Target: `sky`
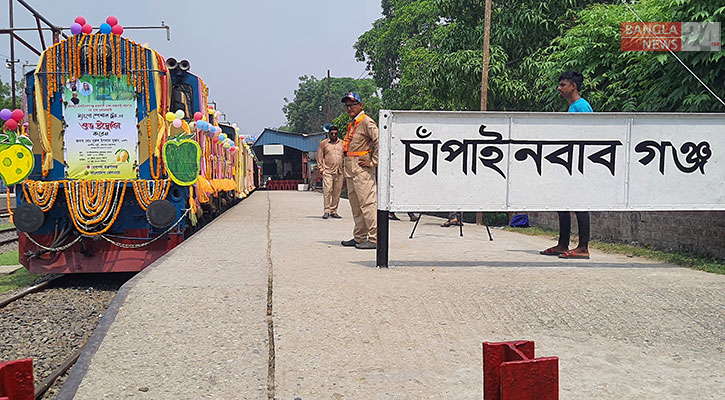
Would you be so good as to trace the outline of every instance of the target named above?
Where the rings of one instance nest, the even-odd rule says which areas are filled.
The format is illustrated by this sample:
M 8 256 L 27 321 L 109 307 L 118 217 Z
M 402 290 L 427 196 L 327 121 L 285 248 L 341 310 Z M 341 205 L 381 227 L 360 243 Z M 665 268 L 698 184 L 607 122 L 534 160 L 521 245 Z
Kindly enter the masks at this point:
M 167 42 L 165 30 L 126 30 L 122 35 L 141 44 L 146 43 L 166 58 L 187 59 L 190 63 L 192 72 L 200 76 L 209 88 L 210 98 L 231 122 L 237 122 L 242 134 L 259 135 L 265 127 L 279 127 L 286 122 L 282 109 L 285 97 L 292 100 L 301 75 L 325 78 L 329 68 L 332 77 L 369 78 L 364 64 L 355 60 L 353 46 L 359 36 L 371 28 L 374 21 L 381 17 L 380 0 L 345 1 L 327 0 L 207 0 L 203 1 L 131 0 L 114 1 L 100 0 L 25 0 L 28 4 L 55 25 L 69 28 L 77 16 L 82 16 L 96 29 L 110 16 L 116 16 L 121 26 L 161 26 L 161 20 L 170 27 L 171 40 Z M 35 64 L 39 58 L 16 40 L 17 78 L 22 74 L 22 63 Z M 14 27 L 35 27 L 35 21 L 21 4 L 14 0 Z M 9 35 L 0 35 L 0 56 L 4 62 L 10 55 Z M 35 32 L 18 32 L 21 37 L 40 50 L 39 35 Z M 8 2 L 4 1 L 0 11 L 0 28 L 9 28 Z M 10 79 L 10 69 L 0 66 L 0 78 L 7 83 Z M 46 43 L 53 41 L 47 31 Z

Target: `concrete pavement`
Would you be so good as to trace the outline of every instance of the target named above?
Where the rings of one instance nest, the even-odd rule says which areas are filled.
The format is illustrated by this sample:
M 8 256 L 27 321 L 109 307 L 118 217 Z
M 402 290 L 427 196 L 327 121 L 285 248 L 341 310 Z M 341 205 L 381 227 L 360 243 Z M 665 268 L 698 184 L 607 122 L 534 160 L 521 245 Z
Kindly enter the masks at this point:
M 535 340 L 537 356 L 559 356 L 561 399 L 718 399 L 725 396 L 725 277 L 644 260 L 592 251 L 592 260 L 566 260 L 538 255 L 538 251 L 551 245 L 554 240 L 493 229 L 494 242 L 489 241 L 484 228 L 466 224 L 462 239 L 457 228 L 440 228 L 441 219 L 424 216 L 414 239 L 407 239 L 414 223 L 391 220 L 390 270 L 375 269 L 375 251 L 341 247 L 339 242 L 353 237 L 350 207 L 343 199 L 340 209 L 343 220 L 322 220 L 322 196 L 316 192 L 257 192 L 134 279 L 115 317 L 106 318 L 107 334 L 97 334 L 98 350 L 84 355 L 86 366 L 74 367 L 78 399 L 119 398 L 160 399 L 170 398 L 263 399 L 272 393 L 276 399 L 480 399 L 482 395 L 481 341 Z M 269 367 L 268 327 L 273 329 L 273 369 Z M 268 326 L 266 298 L 271 287 L 272 311 Z

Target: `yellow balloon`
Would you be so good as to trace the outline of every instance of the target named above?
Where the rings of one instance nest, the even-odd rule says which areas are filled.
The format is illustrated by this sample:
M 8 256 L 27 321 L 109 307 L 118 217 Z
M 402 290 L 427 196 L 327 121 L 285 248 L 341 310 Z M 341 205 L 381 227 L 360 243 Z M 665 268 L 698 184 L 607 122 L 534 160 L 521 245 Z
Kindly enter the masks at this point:
M 171 112 L 167 112 L 166 116 L 165 116 L 167 121 L 172 122 L 176 117 L 175 113 Z

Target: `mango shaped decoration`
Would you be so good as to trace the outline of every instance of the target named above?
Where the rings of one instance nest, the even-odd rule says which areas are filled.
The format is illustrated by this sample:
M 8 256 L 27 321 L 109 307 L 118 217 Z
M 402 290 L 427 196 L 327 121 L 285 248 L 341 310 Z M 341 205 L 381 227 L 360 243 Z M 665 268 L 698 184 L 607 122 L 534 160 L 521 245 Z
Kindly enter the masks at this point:
M 200 164 L 201 150 L 198 143 L 189 139 L 192 135 L 177 135 L 166 142 L 163 147 L 163 157 L 165 166 L 169 176 L 175 183 L 181 186 L 189 186 L 195 183 L 198 178 L 200 171 Z
M 6 186 L 13 185 L 23 181 L 32 172 L 34 165 L 34 156 L 32 152 L 32 143 L 26 136 L 19 136 L 14 132 L 10 130 L 6 130 L 3 134 L 0 134 L 0 175 L 4 181 Z

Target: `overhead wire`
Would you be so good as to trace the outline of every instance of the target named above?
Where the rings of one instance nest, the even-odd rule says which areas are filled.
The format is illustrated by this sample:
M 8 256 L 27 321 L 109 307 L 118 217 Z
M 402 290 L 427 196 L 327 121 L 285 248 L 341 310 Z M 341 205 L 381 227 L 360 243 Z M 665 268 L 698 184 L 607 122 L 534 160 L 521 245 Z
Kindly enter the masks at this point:
M 664 46 L 670 54 L 676 58 L 679 62 L 702 86 L 706 88 L 709 93 L 714 97 L 725 107 L 725 102 L 695 73 L 673 52 L 666 43 L 663 39 L 656 35 L 649 26 L 647 26 L 640 16 L 634 11 L 626 1 L 627 0 L 622 0 L 622 2 L 629 10 L 641 23 L 645 24 L 645 28 L 657 39 L 661 41 L 665 46 Z

